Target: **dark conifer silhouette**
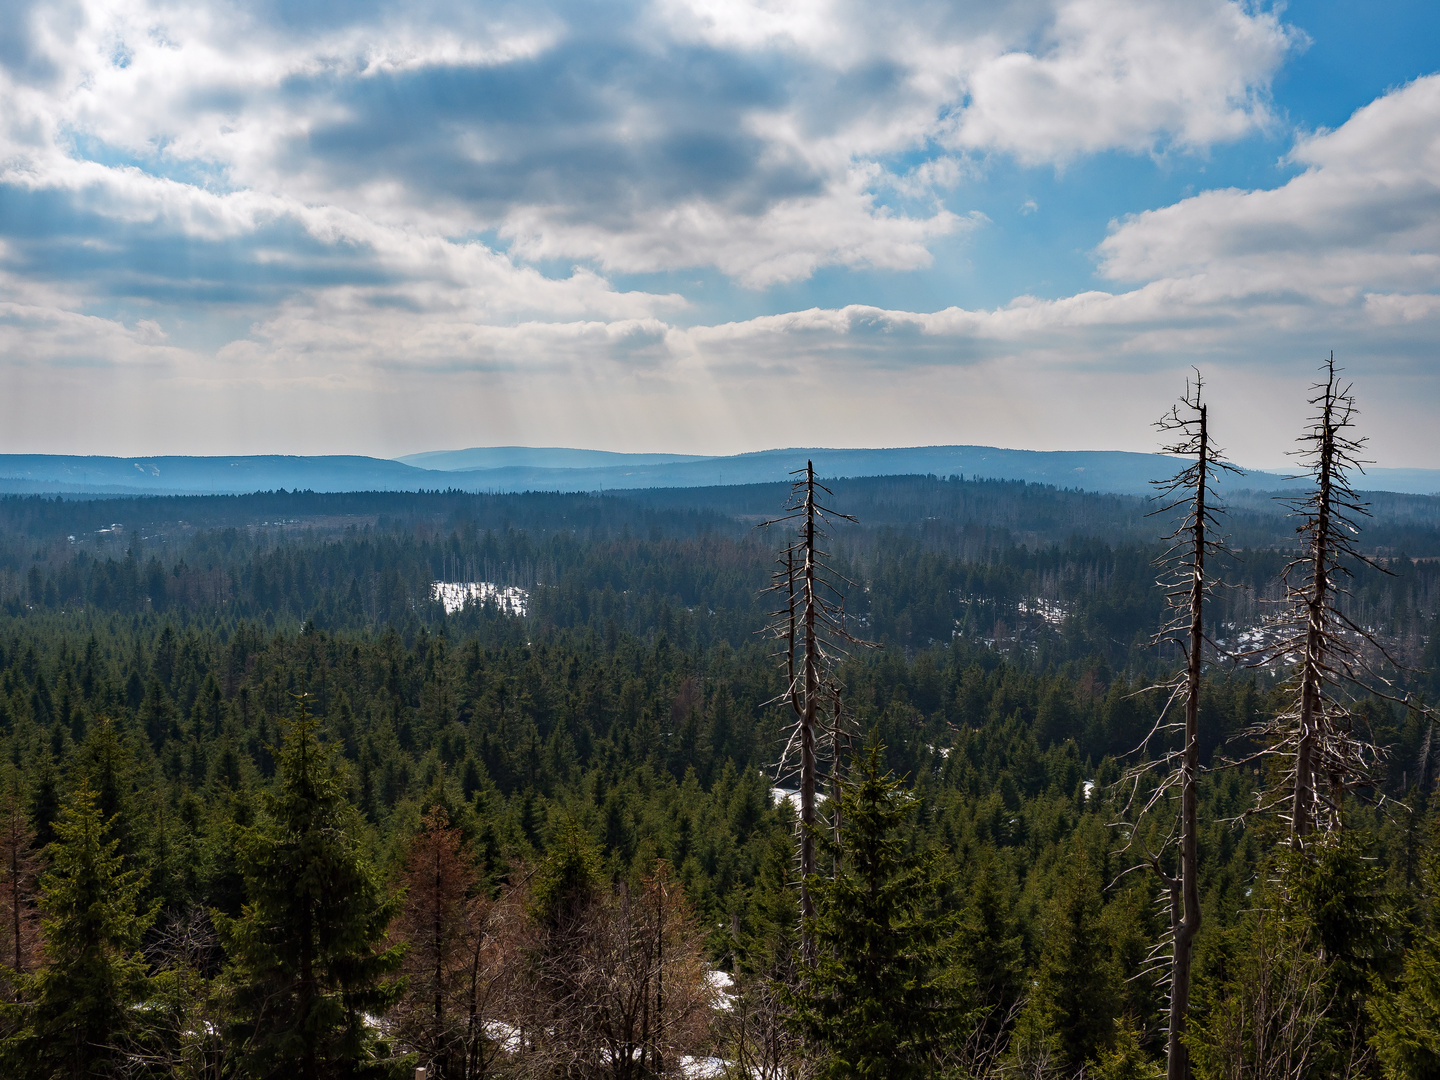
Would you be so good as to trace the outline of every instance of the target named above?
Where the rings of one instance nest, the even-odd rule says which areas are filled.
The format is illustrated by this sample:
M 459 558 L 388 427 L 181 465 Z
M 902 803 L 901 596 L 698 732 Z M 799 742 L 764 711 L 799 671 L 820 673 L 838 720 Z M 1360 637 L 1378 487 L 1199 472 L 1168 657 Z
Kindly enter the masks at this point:
M 297 695 L 294 718 L 288 724 L 280 754 L 278 792 L 265 797 L 256 824 L 241 830 L 238 844 L 247 902 L 239 918 L 221 917 L 217 923 L 231 963 L 233 1037 L 247 1074 L 256 1078 L 287 1077 L 308 1080 L 355 1075 L 370 1057 L 374 1035 L 366 1026 L 365 1015 L 381 1016 L 398 998 L 399 986 L 390 978 L 400 964 L 401 950 L 385 946 L 385 933 L 399 903 L 387 895 L 360 846 L 360 823 L 328 750 L 320 744 L 305 694 Z

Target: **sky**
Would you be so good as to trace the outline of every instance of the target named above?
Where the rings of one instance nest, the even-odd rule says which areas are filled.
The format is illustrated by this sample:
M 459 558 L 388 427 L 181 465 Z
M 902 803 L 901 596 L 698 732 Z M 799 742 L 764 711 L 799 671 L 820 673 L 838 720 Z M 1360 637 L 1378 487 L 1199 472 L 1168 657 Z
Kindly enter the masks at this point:
M 1430 2 L 1159 0 L 888 0 L 614 0 L 606 3 L 341 0 L 0 0 L 0 453 L 358 453 L 385 456 L 485 444 L 722 454 L 784 446 L 899 446 L 962 443 L 1037 449 L 1156 449 L 1155 420 L 1201 370 L 1216 432 L 1236 461 L 1278 468 L 1307 421 L 1309 388 L 1331 350 L 1352 383 L 1371 457 L 1382 466 L 1440 466 L 1440 6 Z

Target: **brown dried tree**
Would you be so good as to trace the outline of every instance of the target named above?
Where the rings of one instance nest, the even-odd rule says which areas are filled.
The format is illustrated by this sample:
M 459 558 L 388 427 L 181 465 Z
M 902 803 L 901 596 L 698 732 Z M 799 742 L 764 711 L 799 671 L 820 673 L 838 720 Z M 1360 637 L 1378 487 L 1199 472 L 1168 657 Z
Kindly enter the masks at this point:
M 617 1080 L 675 1074 L 684 1056 L 700 1052 L 709 1042 L 709 1025 L 715 994 L 707 976 L 702 933 L 679 884 L 662 861 L 636 890 L 623 885 L 612 891 L 578 890 L 579 902 L 569 906 L 563 927 L 531 903 L 530 969 L 505 1023 L 511 1034 L 506 1067 L 516 1075 L 528 1077 L 611 1077 Z
M 409 945 L 402 968 L 407 990 L 392 1015 L 397 1037 L 427 1063 L 429 1074 L 442 1080 L 467 1080 L 484 1075 L 495 1058 L 504 1052 L 504 1037 L 497 1037 L 493 1021 L 504 1011 L 503 994 L 517 963 L 516 951 L 505 938 L 517 914 L 504 898 L 497 902 L 484 892 L 460 830 L 450 825 L 445 809 L 437 807 L 425 816 L 422 829 L 411 842 L 404 865 L 405 901 L 391 933 Z
M 701 1047 L 706 1039 L 713 995 L 707 977 L 702 934 L 680 884 L 661 860 L 636 892 L 622 885 L 608 906 L 607 916 L 590 940 L 593 946 L 588 956 L 598 1038 L 613 1080 L 663 1075 L 678 1064 L 681 1057 Z
M 21 801 L 12 792 L 0 805 L 0 923 L 0 990 L 8 1000 L 14 1000 L 17 992 L 13 979 L 35 970 L 42 953 L 39 900 L 39 878 L 43 865 L 42 856 L 35 849 L 35 836 Z

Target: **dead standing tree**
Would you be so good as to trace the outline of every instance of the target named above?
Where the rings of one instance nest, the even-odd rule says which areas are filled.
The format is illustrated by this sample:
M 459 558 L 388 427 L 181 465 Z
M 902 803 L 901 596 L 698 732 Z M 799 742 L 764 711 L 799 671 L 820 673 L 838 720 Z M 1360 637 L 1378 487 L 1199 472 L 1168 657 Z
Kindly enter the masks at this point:
M 1252 664 L 1293 664 L 1291 706 L 1245 734 L 1265 744 L 1254 759 L 1279 756 L 1288 766 L 1280 781 L 1259 794 L 1256 811 L 1276 810 L 1289 819 L 1292 848 L 1301 850 L 1315 829 L 1327 833 L 1341 826 L 1341 805 L 1347 792 L 1372 786 L 1382 751 L 1370 739 L 1356 734 L 1355 690 L 1403 701 L 1380 666 L 1400 668 L 1372 631 L 1355 623 L 1342 609 L 1352 565 L 1363 564 L 1388 575 L 1389 571 L 1359 551 L 1356 540 L 1369 508 L 1352 487 L 1350 473 L 1363 470 L 1364 438 L 1352 435 L 1356 410 L 1351 385 L 1340 380 L 1332 352 L 1309 403 L 1316 411 L 1297 451 L 1314 483 L 1308 495 L 1290 501 L 1304 549 L 1284 570 L 1284 612 L 1271 623 L 1271 640 L 1247 657 Z
M 782 515 L 759 526 L 794 524 L 795 534 L 782 550 L 769 592 L 784 596 L 785 605 L 772 613 L 767 632 L 781 643 L 780 656 L 787 680 L 784 692 L 771 702 L 789 706 L 794 717 L 784 750 L 776 767 L 776 784 L 794 770 L 798 775 L 799 823 L 799 873 L 802 963 L 812 966 L 816 954 L 811 929 L 815 913 L 808 880 L 815 872 L 815 845 L 817 781 L 820 757 L 829 757 L 833 807 L 838 815 L 840 745 L 846 737 L 836 665 L 853 646 L 874 647 L 854 637 L 846 627 L 843 586 L 854 586 L 829 565 L 830 553 L 822 549 L 836 520 L 857 521 L 820 503 L 819 493 L 833 497 L 833 492 L 815 480 L 813 461 L 793 474 L 796 478 Z
M 1185 665 L 1163 689 L 1170 692 L 1154 728 L 1140 748 L 1142 753 L 1156 734 L 1182 731 L 1181 747 L 1137 766 L 1126 775 L 1132 789 L 1130 808 L 1135 808 L 1147 779 L 1159 774 L 1159 783 L 1144 796 L 1137 819 L 1179 796 L 1178 819 L 1160 852 L 1147 852 L 1147 862 L 1168 891 L 1170 912 L 1169 1003 L 1167 1054 L 1167 1080 L 1187 1080 L 1190 1074 L 1188 1051 L 1183 1039 L 1188 1011 L 1194 942 L 1201 923 L 1198 870 L 1197 786 L 1199 773 L 1199 703 L 1206 648 L 1216 651 L 1205 630 L 1204 604 L 1215 583 L 1206 562 L 1226 549 L 1218 533 L 1218 516 L 1224 512 L 1214 493 L 1216 474 L 1239 472 L 1214 444 L 1208 422 L 1208 407 L 1202 397 L 1203 384 L 1198 372 L 1192 385 L 1188 382 L 1182 399 L 1155 426 L 1172 440 L 1162 451 L 1189 461 L 1173 477 L 1156 483 L 1160 505 L 1152 514 L 1182 514 L 1174 530 L 1166 538 L 1170 546 L 1157 562 L 1171 617 L 1153 639 L 1156 645 L 1174 642 L 1181 650 Z M 1164 849 L 1173 842 L 1178 828 L 1178 867 L 1173 875 L 1164 869 Z M 1183 721 L 1167 720 L 1176 703 L 1183 704 Z M 1165 943 L 1162 939 L 1154 955 L 1160 964 Z M 1132 844 L 1140 833 L 1132 828 Z

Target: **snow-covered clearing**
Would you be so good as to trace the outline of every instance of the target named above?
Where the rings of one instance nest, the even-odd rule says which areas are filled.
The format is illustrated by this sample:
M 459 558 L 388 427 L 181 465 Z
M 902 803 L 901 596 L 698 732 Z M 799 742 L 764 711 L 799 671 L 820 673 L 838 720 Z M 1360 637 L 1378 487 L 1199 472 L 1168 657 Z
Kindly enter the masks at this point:
M 454 582 L 436 581 L 432 583 L 431 598 L 442 604 L 447 614 L 454 614 L 462 610 L 466 604 L 472 602 L 478 605 L 493 602 L 502 613 L 519 616 L 527 615 L 529 596 L 528 591 L 517 586 L 500 586 L 491 582 Z

